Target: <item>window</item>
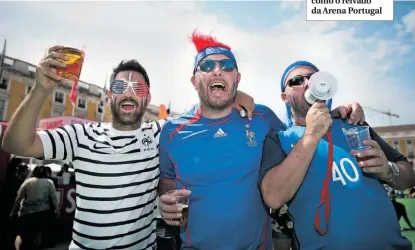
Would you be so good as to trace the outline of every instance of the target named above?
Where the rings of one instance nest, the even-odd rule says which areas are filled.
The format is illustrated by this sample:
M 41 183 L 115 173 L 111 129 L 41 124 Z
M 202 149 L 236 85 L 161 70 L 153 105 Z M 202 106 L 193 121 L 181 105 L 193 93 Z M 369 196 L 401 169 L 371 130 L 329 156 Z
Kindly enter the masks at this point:
M 4 63 L 8 65 L 13 66 L 14 64 L 14 60 L 9 58 L 5 58 Z
M 51 115 L 52 117 L 61 116 L 63 115 L 63 112 L 59 111 L 53 110 Z
M 36 67 L 29 65 L 28 68 L 29 71 L 35 73 L 36 71 Z
M 0 120 L 3 121 L 4 121 L 4 119 L 6 111 L 6 100 L 2 99 L 0 99 Z
M 64 102 L 65 94 L 61 92 L 56 92 L 55 91 L 54 102 L 64 104 Z
M 394 145 L 398 145 L 399 143 L 399 141 L 398 140 L 394 140 L 393 143 Z
M 407 140 L 407 143 L 408 153 L 413 155 L 414 151 L 413 144 L 412 145 L 412 140 Z
M 97 109 L 98 113 L 102 113 L 103 111 L 103 103 L 104 102 L 100 101 L 97 108 L 98 110 Z
M 9 80 L 7 78 L 3 78 L 0 83 L 0 89 L 8 91 L 6 90 L 8 90 Z
M 86 100 L 84 99 L 78 98 L 78 100 L 77 107 L 81 109 L 86 109 Z

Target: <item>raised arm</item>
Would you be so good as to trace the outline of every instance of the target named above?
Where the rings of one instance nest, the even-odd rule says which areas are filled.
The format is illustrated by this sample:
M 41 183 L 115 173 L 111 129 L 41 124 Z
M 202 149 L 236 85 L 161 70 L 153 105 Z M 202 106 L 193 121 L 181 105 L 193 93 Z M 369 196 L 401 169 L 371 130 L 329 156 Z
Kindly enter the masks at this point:
M 41 109 L 48 96 L 50 95 L 54 87 L 61 81 L 61 77 L 56 74 L 56 67 L 67 67 L 64 63 L 57 60 L 58 59 L 66 59 L 64 55 L 54 52 L 50 52 L 39 64 L 36 70 L 36 83 L 34 87 L 15 112 L 10 122 L 7 130 L 3 139 L 2 147 L 7 151 L 16 155 L 22 156 L 39 158 L 44 156 L 44 149 L 40 137 L 36 132 L 38 115 Z M 50 51 L 56 50 L 56 47 L 50 49 Z
M 310 109 L 307 114 L 306 121 L 307 126 L 306 131 L 302 138 L 295 145 L 287 156 L 283 150 L 276 133 L 271 132 L 266 138 L 264 143 L 260 173 L 258 183 L 260 187 L 264 201 L 271 208 L 278 208 L 290 200 L 296 193 L 304 179 L 315 152 L 319 141 L 326 133 L 331 125 L 332 121 L 327 107 L 323 104 L 319 103 L 315 103 Z

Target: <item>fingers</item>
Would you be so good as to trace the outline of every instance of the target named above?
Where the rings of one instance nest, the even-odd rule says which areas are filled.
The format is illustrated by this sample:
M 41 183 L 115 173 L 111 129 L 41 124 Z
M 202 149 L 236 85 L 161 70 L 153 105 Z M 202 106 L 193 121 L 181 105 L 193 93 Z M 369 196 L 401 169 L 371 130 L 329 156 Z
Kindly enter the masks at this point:
M 347 108 L 343 106 L 340 106 L 338 107 L 332 111 L 333 116 L 337 118 L 338 117 L 342 117 L 340 118 L 345 119 L 347 116 Z
M 326 104 L 322 102 L 316 102 L 310 107 L 314 109 L 319 109 L 325 107 L 327 108 Z
M 362 106 L 358 103 L 356 102 L 351 105 L 351 111 L 349 123 L 352 124 L 357 125 L 358 123 L 360 124 L 364 124 L 365 118 L 364 112 Z
M 165 222 L 170 225 L 177 226 L 182 225 L 180 224 L 180 220 L 182 217 L 182 208 L 176 204 L 176 200 L 173 196 L 164 194 L 166 195 L 161 195 L 159 199 L 159 203 L 160 213 Z M 176 192 L 180 192 L 181 195 L 188 195 L 192 192 L 191 191 L 182 189 L 184 190 L 179 190 Z
M 58 59 L 67 58 L 65 55 L 53 52 L 52 52 L 43 59 L 39 65 L 38 69 L 41 70 L 44 75 L 53 80 L 57 81 L 61 81 L 62 79 L 61 77 L 56 74 L 56 68 L 65 68 L 66 64 L 63 62 L 58 60 Z
M 355 155 L 358 155 L 356 156 L 360 158 L 369 157 L 378 157 L 380 156 L 380 152 L 379 149 L 375 148 L 371 148 L 369 149 L 355 153 Z
M 364 168 L 366 167 L 370 168 L 374 168 L 379 166 L 379 167 L 383 166 L 383 162 L 381 158 L 377 157 L 372 157 L 366 160 L 358 162 L 359 166 Z
M 64 46 L 58 45 L 51 47 L 48 49 L 48 54 L 50 54 L 50 53 L 58 50 L 64 48 Z
M 234 108 L 240 112 L 241 117 L 246 117 L 250 120 L 252 120 L 254 109 L 255 106 L 254 106 L 250 108 L 245 107 L 239 104 L 234 104 Z
M 380 149 L 380 146 L 377 141 L 371 140 L 367 140 L 363 141 L 363 143 L 364 145 L 379 149 Z
M 57 68 L 55 67 L 65 68 L 66 66 L 67 65 L 63 62 L 53 58 L 48 58 L 44 60 L 40 63 L 41 68 L 42 67 L 53 67 Z
M 363 172 L 368 173 L 374 173 L 372 174 L 381 173 L 383 171 L 383 167 L 379 166 L 373 166 L 371 167 L 363 167 L 362 170 Z
M 45 60 L 51 58 L 56 59 L 67 60 L 69 59 L 64 53 L 52 52 L 47 55 L 46 56 L 43 60 Z
M 56 74 L 56 68 L 46 68 L 41 66 L 36 70 L 40 70 L 42 73 L 42 74 L 51 79 L 55 81 L 60 81 L 62 80 L 62 76 L 61 78 L 60 76 Z
M 175 220 L 170 220 L 164 219 L 165 223 L 172 226 L 180 226 L 181 225 L 179 221 Z

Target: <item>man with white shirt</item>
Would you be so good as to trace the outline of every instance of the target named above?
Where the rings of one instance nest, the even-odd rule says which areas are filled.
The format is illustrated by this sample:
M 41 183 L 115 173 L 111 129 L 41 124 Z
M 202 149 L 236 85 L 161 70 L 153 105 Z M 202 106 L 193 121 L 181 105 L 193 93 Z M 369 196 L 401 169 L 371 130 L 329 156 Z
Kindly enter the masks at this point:
M 73 163 L 76 177 L 76 202 L 77 206 L 74 220 L 72 241 L 68 249 L 155 249 L 156 241 L 156 201 L 159 176 L 159 160 L 158 147 L 162 121 L 142 123 L 142 117 L 151 99 L 149 78 L 145 69 L 135 60 L 122 61 L 113 71 L 108 96 L 111 103 L 112 123 L 91 123 L 67 125 L 56 129 L 36 132 L 37 119 L 42 106 L 54 89 L 63 79 L 55 73 L 58 67 L 65 68 L 65 64 L 58 60 L 67 60 L 64 54 L 56 53 L 57 47 L 53 47 L 36 69 L 36 84 L 17 110 L 11 120 L 2 145 L 8 151 L 21 156 L 69 161 Z

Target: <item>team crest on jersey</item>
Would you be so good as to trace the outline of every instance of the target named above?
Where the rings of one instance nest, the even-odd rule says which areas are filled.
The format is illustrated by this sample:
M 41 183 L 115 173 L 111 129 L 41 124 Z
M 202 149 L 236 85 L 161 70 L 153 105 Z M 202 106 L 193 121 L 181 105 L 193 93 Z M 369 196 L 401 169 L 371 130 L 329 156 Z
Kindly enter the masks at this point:
M 147 136 L 143 138 L 141 142 L 142 142 L 142 143 L 146 148 L 145 147 L 144 151 L 149 151 L 154 149 L 153 147 L 149 147 L 152 145 L 153 141 L 150 136 Z
M 255 140 L 255 133 L 251 131 L 250 132 L 250 128 L 249 124 L 246 124 L 245 127 L 246 128 L 245 132 L 247 139 L 247 145 L 251 147 L 257 146 L 257 144 Z

